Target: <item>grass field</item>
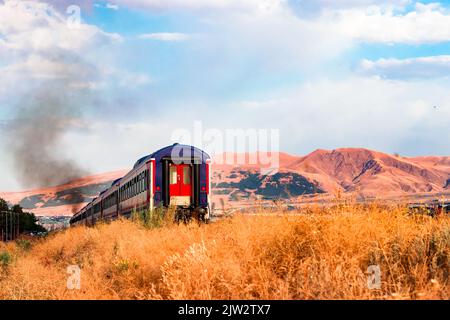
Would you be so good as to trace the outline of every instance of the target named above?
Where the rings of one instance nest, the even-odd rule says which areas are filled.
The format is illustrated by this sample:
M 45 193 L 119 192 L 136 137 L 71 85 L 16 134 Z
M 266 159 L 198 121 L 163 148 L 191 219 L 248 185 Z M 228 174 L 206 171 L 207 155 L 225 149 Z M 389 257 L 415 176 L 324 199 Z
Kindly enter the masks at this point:
M 239 215 L 206 225 L 177 225 L 164 220 L 159 227 L 147 227 L 138 222 L 123 220 L 90 228 L 78 227 L 63 231 L 34 242 L 21 241 L 0 245 L 0 299 L 450 299 L 450 217 L 435 218 L 419 215 L 411 216 L 403 207 L 387 207 L 375 204 L 370 206 L 340 205 L 328 209 L 311 207 L 298 216 L 281 212 L 258 211 L 267 215 L 247 216 Z M 79 290 L 68 290 L 67 285 L 69 265 L 78 265 L 81 270 L 81 286 Z M 379 289 L 369 289 L 367 267 L 377 265 L 381 273 L 381 285 Z

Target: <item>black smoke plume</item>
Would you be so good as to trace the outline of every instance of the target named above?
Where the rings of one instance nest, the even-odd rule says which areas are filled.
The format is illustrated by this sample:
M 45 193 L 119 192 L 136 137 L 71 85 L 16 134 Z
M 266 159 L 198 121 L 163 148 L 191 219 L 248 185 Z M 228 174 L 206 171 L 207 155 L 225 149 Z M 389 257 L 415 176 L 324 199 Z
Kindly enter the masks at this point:
M 63 81 L 63 85 L 55 82 L 48 83 L 26 95 L 16 108 L 15 118 L 10 124 L 9 132 L 10 150 L 13 156 L 14 164 L 18 180 L 25 187 L 45 187 L 59 185 L 88 174 L 75 161 L 66 157 L 63 152 L 71 146 L 61 145 L 64 134 L 76 123 L 82 120 L 79 106 L 74 104 L 81 101 L 79 94 L 69 88 L 70 83 Z

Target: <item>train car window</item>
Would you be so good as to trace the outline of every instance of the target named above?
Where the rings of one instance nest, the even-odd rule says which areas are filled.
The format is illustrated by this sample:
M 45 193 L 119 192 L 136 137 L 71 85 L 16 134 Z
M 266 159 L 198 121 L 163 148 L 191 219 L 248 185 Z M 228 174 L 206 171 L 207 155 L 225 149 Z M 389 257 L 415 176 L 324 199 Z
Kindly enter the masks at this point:
M 183 182 L 184 184 L 188 184 L 192 183 L 190 181 L 191 170 L 190 166 L 184 166 L 183 169 Z
M 145 170 L 144 173 L 144 180 L 143 178 L 144 182 L 144 190 L 148 189 L 147 188 L 147 170 Z
M 170 184 L 177 184 L 177 167 L 175 166 L 171 166 L 170 169 L 170 174 L 169 172 L 170 178 Z
M 140 174 L 137 178 L 137 182 L 136 187 L 137 191 L 136 192 L 138 195 L 141 191 L 140 182 L 141 182 L 140 178 Z
M 135 177 L 134 180 L 134 194 L 135 196 L 138 192 L 137 191 L 138 187 L 137 180 L 138 182 L 138 177 Z
M 144 190 L 147 190 L 148 184 L 148 182 L 147 179 L 148 181 L 147 176 L 147 171 L 145 171 L 144 182 Z
M 142 182 L 143 190 L 144 192 L 146 188 L 146 171 L 144 171 L 143 174 Z
M 135 179 L 135 194 L 136 196 L 139 192 L 139 179 L 138 175 Z

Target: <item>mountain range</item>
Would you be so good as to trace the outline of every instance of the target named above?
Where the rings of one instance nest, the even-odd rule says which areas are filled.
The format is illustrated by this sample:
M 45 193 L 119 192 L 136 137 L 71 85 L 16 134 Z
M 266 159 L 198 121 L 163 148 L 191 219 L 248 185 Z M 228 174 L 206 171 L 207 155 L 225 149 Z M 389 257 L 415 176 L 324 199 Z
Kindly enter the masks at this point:
M 270 154 L 271 159 L 278 156 L 279 162 L 278 168 L 266 168 L 262 163 L 261 153 L 253 154 L 226 154 L 218 159 L 236 159 L 232 163 L 242 164 L 225 164 L 215 160 L 213 164 L 212 185 L 214 201 L 234 205 L 255 200 L 266 200 L 285 199 L 301 201 L 304 197 L 325 196 L 339 193 L 353 195 L 359 198 L 392 198 L 406 196 L 414 197 L 440 195 L 450 195 L 450 157 L 442 156 L 404 157 L 361 148 L 343 148 L 332 150 L 317 150 L 305 156 L 297 156 L 284 153 Z M 109 187 L 112 181 L 126 174 L 127 170 L 118 171 L 84 177 L 59 186 L 18 192 L 0 192 L 0 196 L 12 204 L 18 203 L 24 208 L 40 216 L 71 215 L 88 202 L 95 198 L 101 191 Z M 256 162 L 250 159 L 259 159 Z

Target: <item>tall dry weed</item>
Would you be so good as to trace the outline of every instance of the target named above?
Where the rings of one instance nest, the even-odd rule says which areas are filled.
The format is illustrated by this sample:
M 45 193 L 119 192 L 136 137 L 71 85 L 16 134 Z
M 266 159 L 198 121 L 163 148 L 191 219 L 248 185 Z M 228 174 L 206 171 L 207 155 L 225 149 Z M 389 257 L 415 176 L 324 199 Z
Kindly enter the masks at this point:
M 281 210 L 262 216 L 239 215 L 206 225 L 194 223 L 187 225 L 175 223 L 155 217 L 146 217 L 151 223 L 122 220 L 89 228 L 78 227 L 63 231 L 28 246 L 0 243 L 0 252 L 7 252 L 10 258 L 0 270 L 0 299 L 450 299 L 450 218 L 446 217 L 433 218 L 421 215 L 410 215 L 402 206 L 392 207 L 377 204 L 359 205 L 343 202 L 326 208 L 315 206 L 305 209 L 299 216 Z M 71 265 L 78 265 L 81 270 L 81 290 L 68 290 L 67 285 L 67 267 Z M 377 265 L 381 271 L 381 289 L 369 289 L 367 267 Z

